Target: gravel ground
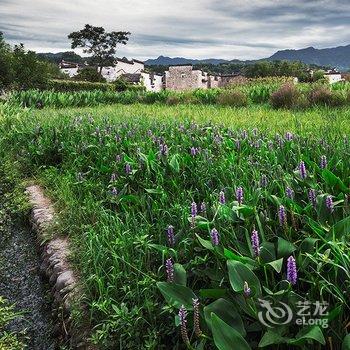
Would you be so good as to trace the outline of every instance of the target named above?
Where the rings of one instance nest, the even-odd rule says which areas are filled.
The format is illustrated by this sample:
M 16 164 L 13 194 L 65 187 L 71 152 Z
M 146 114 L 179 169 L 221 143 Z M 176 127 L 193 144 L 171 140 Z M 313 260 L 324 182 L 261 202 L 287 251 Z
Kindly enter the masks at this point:
M 56 349 L 56 342 L 52 335 L 53 324 L 51 320 L 50 301 L 47 287 L 39 276 L 39 259 L 37 254 L 34 234 L 29 228 L 24 225 L 14 224 L 11 220 L 1 202 L 0 204 L 0 295 L 16 305 L 16 311 L 24 312 L 23 317 L 13 320 L 9 326 L 9 331 L 20 332 L 25 330 L 27 349 L 34 350 L 52 350 Z

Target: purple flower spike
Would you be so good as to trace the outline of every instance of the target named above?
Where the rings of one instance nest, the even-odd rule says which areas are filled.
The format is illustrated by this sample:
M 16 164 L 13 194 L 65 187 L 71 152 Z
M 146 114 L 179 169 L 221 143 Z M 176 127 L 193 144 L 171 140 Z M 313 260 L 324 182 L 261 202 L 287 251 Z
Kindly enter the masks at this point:
M 287 226 L 287 220 L 286 211 L 284 206 L 280 205 L 278 212 L 280 226 L 285 227 Z
M 221 191 L 219 194 L 219 200 L 220 204 L 225 204 L 226 202 L 225 197 L 225 195 L 224 191 Z
M 297 273 L 296 262 L 293 256 L 290 256 L 287 261 L 287 280 L 293 285 L 295 285 L 297 282 Z
M 206 211 L 206 203 L 204 202 L 202 202 L 200 206 L 200 209 L 201 213 L 205 213 Z
M 324 155 L 322 155 L 320 159 L 320 167 L 321 169 L 325 169 L 327 166 L 327 157 Z
M 266 175 L 264 173 L 261 177 L 260 182 L 260 186 L 263 188 L 267 187 L 268 183 L 268 180 Z
M 242 189 L 242 187 L 238 187 L 236 190 L 236 198 L 240 206 L 241 205 L 242 205 L 244 197 L 243 187 Z
M 167 281 L 170 283 L 174 282 L 174 267 L 173 262 L 171 258 L 170 258 L 166 260 L 165 264 L 167 276 Z
M 115 173 L 112 173 L 111 177 L 110 182 L 115 182 L 116 181 L 116 177 L 117 177 Z
M 291 199 L 294 199 L 294 192 L 292 188 L 288 187 L 286 189 L 286 196 Z
M 118 156 L 117 154 L 115 158 L 116 162 L 120 162 L 121 160 L 121 155 L 118 154 Z
M 128 162 L 125 166 L 125 173 L 128 175 L 132 173 L 132 169 L 130 164 Z
M 161 144 L 159 145 L 160 153 L 161 155 L 166 156 L 168 155 L 168 146 L 165 144 Z
M 331 214 L 334 210 L 334 205 L 333 200 L 331 195 L 328 195 L 326 198 L 326 205 L 327 209 L 330 211 Z
M 299 164 L 299 172 L 301 179 L 304 179 L 302 180 L 306 179 L 307 175 L 306 169 L 304 161 L 301 161 Z
M 219 235 L 218 231 L 214 228 L 213 228 L 210 233 L 212 243 L 214 246 L 218 246 L 219 244 Z
M 255 229 L 254 231 L 253 229 L 251 237 L 252 247 L 255 257 L 258 257 L 260 254 L 260 242 L 258 233 Z
M 111 194 L 114 196 L 118 195 L 118 192 L 116 188 L 114 186 L 111 191 Z
M 285 137 L 286 140 L 288 141 L 292 141 L 293 139 L 293 134 L 290 132 L 286 132 Z
M 251 289 L 246 281 L 244 282 L 244 286 L 243 293 L 245 298 L 248 298 L 251 294 Z
M 316 209 L 316 203 L 317 205 L 316 198 L 316 191 L 314 189 L 310 189 L 308 192 L 308 198 L 314 209 L 315 207 Z
M 167 237 L 169 246 L 172 247 L 175 245 L 175 241 L 174 228 L 172 225 L 169 225 L 167 229 Z
M 197 204 L 194 202 L 192 202 L 191 207 L 191 213 L 192 217 L 198 216 L 197 215 L 197 211 L 198 213 L 197 208 Z
M 193 156 L 193 157 L 197 155 L 198 151 L 199 150 L 195 147 L 191 147 L 190 152 L 191 156 Z
M 186 308 L 182 305 L 179 310 L 178 316 L 179 316 L 181 328 L 181 335 L 183 340 L 185 344 L 189 344 L 190 342 L 188 337 L 187 328 L 187 313 Z
M 192 299 L 193 305 L 193 309 L 194 313 L 193 320 L 194 331 L 196 336 L 199 337 L 202 335 L 202 332 L 200 328 L 200 319 L 199 300 L 197 299 Z

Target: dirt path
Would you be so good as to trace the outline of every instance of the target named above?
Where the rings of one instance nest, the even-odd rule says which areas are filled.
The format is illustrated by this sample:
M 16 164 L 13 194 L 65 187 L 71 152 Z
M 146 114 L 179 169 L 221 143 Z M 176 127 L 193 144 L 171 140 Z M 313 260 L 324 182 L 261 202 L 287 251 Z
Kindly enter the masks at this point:
M 27 349 L 34 350 L 51 350 L 56 349 L 56 343 L 52 335 L 53 326 L 51 321 L 50 304 L 47 287 L 39 276 L 39 261 L 35 244 L 35 237 L 29 228 L 24 225 L 14 224 L 8 215 L 2 203 L 0 203 L 0 295 L 16 305 L 16 310 L 24 313 L 23 317 L 13 321 L 10 325 L 10 331 L 19 332 L 26 329 L 27 342 Z

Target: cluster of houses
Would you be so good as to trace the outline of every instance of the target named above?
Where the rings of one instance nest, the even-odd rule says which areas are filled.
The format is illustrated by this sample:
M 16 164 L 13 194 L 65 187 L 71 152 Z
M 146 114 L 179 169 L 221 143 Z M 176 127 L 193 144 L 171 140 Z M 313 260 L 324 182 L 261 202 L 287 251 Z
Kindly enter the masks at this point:
M 141 84 L 145 87 L 147 91 L 152 91 L 156 92 L 165 89 L 179 91 L 191 89 L 201 88 L 205 89 L 217 87 L 223 87 L 241 78 L 239 75 L 211 75 L 201 70 L 193 69 L 193 65 L 184 65 L 170 66 L 164 75 L 146 72 L 145 67 L 143 62 L 135 59 L 129 60 L 126 58 L 117 58 L 112 66 L 107 66 L 102 68 L 101 73 L 107 82 L 113 82 L 121 78 L 130 83 L 135 84 Z M 87 66 L 85 64 L 81 64 L 69 62 L 62 60 L 59 66 L 60 70 L 71 78 L 77 75 L 80 70 Z
M 181 91 L 199 88 L 206 89 L 220 87 L 224 87 L 228 85 L 242 80 L 242 76 L 238 75 L 211 75 L 201 70 L 194 69 L 192 65 L 182 65 L 170 66 L 164 75 L 146 72 L 145 67 L 143 62 L 135 59 L 129 60 L 125 58 L 115 58 L 114 65 L 103 67 L 101 73 L 107 82 L 113 82 L 121 78 L 132 84 L 145 86 L 146 90 L 157 92 L 164 89 L 170 90 Z M 80 70 L 87 66 L 84 64 L 79 64 L 65 61 L 61 61 L 59 67 L 61 71 L 71 77 L 76 76 Z M 341 74 L 335 70 L 330 70 L 325 73 L 325 78 L 329 80 L 329 83 L 334 83 L 343 80 Z

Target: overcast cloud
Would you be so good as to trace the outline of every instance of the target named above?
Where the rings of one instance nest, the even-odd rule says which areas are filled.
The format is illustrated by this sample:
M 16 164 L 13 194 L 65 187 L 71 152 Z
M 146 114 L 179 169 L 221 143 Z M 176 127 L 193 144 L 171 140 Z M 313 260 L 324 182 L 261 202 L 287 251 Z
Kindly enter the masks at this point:
M 26 47 L 41 52 L 56 52 L 70 49 L 70 43 L 66 36 L 71 32 L 80 29 L 87 23 L 104 27 L 109 30 L 131 31 L 132 35 L 127 46 L 120 47 L 118 55 L 142 59 L 156 57 L 160 55 L 199 58 L 255 59 L 269 56 L 279 49 L 313 46 L 318 48 L 331 47 L 350 44 L 350 0 L 249 0 L 177 0 L 171 1 L 162 0 L 61 0 L 57 1 L 43 0 L 0 0 L 0 29 L 11 44 L 23 42 Z

